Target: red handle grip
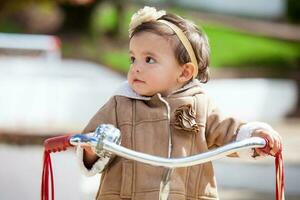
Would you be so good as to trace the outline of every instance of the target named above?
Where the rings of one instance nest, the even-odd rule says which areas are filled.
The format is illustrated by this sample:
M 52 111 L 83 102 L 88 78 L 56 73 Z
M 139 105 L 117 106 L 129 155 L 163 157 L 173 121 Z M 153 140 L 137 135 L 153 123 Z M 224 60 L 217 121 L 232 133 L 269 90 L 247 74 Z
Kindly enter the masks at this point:
M 282 149 L 282 146 L 280 146 L 280 148 L 276 155 L 272 155 L 271 152 L 272 149 L 270 148 L 269 144 L 269 140 L 266 138 L 262 138 L 266 141 L 266 145 L 264 147 L 260 148 L 263 152 L 269 155 L 277 157 L 276 156 L 281 153 Z
M 271 149 L 269 145 L 269 140 L 267 138 L 263 138 L 266 142 L 265 146 L 261 148 L 260 149 L 267 154 L 270 154 Z
M 44 141 L 44 145 L 45 151 L 49 152 L 57 152 L 66 150 L 67 148 L 72 146 L 69 141 L 72 136 L 72 135 L 68 134 L 70 135 L 65 135 L 49 138 Z

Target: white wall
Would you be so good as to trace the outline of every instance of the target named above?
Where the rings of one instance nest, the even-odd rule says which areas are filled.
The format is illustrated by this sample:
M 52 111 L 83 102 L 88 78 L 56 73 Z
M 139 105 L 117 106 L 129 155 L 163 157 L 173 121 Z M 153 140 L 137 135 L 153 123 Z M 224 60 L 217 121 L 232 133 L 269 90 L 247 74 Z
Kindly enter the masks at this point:
M 284 17 L 286 10 L 286 0 L 250 0 L 252 1 L 246 0 L 198 0 L 196 1 L 192 0 L 177 0 L 178 4 L 200 9 L 216 12 L 222 13 L 239 15 L 264 18 L 275 18 Z

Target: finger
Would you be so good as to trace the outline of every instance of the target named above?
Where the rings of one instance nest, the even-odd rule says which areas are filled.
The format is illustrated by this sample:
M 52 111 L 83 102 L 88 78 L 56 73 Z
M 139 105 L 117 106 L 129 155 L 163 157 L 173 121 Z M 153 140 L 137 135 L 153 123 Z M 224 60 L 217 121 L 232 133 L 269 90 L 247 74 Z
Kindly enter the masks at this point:
M 275 144 L 271 150 L 271 152 L 270 150 L 271 155 L 275 156 L 279 150 L 279 147 L 277 142 L 275 142 Z
M 277 143 L 278 148 L 281 149 L 282 147 L 281 148 L 282 142 L 282 137 L 278 132 L 274 131 L 273 134 L 274 137 Z
M 92 151 L 91 147 L 85 146 L 83 148 L 86 152 L 91 153 L 93 153 L 93 149 Z
M 271 150 L 274 146 L 274 138 L 270 135 L 266 133 L 263 133 L 266 135 L 264 137 L 268 139 L 268 145 L 270 148 Z
M 281 152 L 283 147 L 282 146 L 282 142 L 281 138 L 278 142 L 279 149 Z
M 273 152 L 271 152 L 274 147 L 275 144 L 273 143 L 275 142 L 274 138 L 270 135 L 269 134 L 268 132 L 264 131 L 260 131 L 260 137 L 262 137 L 266 139 L 268 140 L 266 141 L 268 141 L 266 145 L 267 145 L 266 147 L 261 149 L 265 154 L 269 155 L 273 155 Z
M 91 148 L 91 145 L 86 143 L 80 143 L 80 147 L 85 148 Z
M 252 136 L 255 137 L 262 137 L 264 134 L 262 129 L 257 129 L 253 132 Z
M 255 133 L 256 136 L 262 137 L 268 140 L 268 147 L 272 149 L 274 145 L 274 138 L 272 136 L 271 137 L 269 133 L 264 130 L 256 130 Z
M 276 143 L 275 141 L 276 145 L 276 149 L 274 149 L 274 155 L 275 155 L 281 151 L 282 149 L 282 145 L 280 137 L 276 137 Z
M 258 148 L 255 149 L 255 150 L 258 155 L 261 156 L 266 156 L 267 154 L 265 152 Z
M 274 141 L 275 145 L 272 152 L 274 156 L 282 150 L 282 144 L 281 137 L 279 135 L 275 135 L 274 137 Z

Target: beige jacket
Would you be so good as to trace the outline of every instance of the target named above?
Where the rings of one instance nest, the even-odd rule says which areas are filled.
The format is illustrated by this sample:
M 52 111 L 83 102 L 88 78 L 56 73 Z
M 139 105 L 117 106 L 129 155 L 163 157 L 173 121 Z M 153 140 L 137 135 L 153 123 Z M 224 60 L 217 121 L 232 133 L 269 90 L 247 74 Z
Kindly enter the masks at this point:
M 218 110 L 204 92 L 198 81 L 194 81 L 165 98 L 158 94 L 152 97 L 143 97 L 138 95 L 131 90 L 126 82 L 119 93 L 112 97 L 95 115 L 91 120 L 83 132 L 85 133 L 94 131 L 99 124 L 112 124 L 121 130 L 121 145 L 128 148 L 141 152 L 162 157 L 183 157 L 201 153 L 235 140 L 242 123 L 238 120 L 231 118 L 225 118 L 221 116 Z M 107 200 L 132 199 L 141 200 L 158 200 L 159 188 L 164 168 L 147 165 L 116 156 L 105 168 L 97 161 L 91 169 L 84 169 L 93 174 L 102 172 L 101 184 L 96 199 Z M 170 185 L 170 192 L 169 199 L 181 200 L 186 199 L 195 200 L 218 199 L 216 181 L 211 161 L 207 163 L 186 168 L 178 168 L 172 173 Z M 251 131 L 247 130 L 243 133 L 249 137 Z M 82 160 L 82 149 L 79 153 Z

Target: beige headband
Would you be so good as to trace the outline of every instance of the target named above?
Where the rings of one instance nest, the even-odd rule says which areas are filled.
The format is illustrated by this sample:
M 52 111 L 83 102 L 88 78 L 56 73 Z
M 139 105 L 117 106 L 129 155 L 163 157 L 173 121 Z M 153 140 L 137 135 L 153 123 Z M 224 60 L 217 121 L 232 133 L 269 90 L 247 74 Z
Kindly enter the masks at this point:
M 196 57 L 193 49 L 190 42 L 186 36 L 181 29 L 174 24 L 165 20 L 157 20 L 157 21 L 162 23 L 170 27 L 176 34 L 183 45 L 187 51 L 190 57 L 191 61 L 194 65 L 195 67 L 193 75 L 193 79 L 194 77 L 195 79 L 198 74 L 198 66 Z

